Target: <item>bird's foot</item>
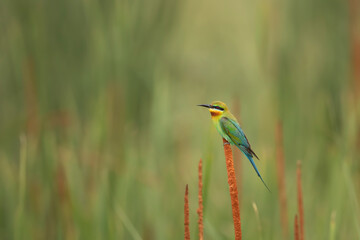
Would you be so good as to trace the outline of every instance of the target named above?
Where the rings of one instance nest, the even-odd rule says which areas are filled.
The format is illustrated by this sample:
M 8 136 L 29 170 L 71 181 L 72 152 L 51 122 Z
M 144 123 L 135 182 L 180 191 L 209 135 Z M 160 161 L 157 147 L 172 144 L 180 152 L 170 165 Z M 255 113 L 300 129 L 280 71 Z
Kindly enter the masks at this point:
M 226 141 L 226 142 L 223 143 L 224 147 L 226 145 L 230 145 L 230 143 Z

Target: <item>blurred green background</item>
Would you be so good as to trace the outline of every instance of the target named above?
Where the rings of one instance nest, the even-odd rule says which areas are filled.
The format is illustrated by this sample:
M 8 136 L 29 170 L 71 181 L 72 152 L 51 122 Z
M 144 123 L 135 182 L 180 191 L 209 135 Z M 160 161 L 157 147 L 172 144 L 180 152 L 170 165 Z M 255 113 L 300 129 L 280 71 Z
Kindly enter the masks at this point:
M 71 1 L 21 0 L 1 0 L 0 8 L 0 239 L 183 239 L 183 204 L 185 185 L 189 184 L 191 236 L 197 238 L 197 167 L 200 157 L 204 162 L 205 239 L 234 239 L 233 227 L 226 169 L 221 138 L 215 131 L 207 111 L 195 106 L 217 100 L 225 101 L 236 115 L 261 161 L 256 163 L 273 193 L 266 190 L 246 159 L 242 158 L 238 177 L 242 179 L 241 208 L 243 239 L 282 239 L 277 179 L 275 130 L 278 122 L 283 123 L 289 229 L 288 240 L 293 238 L 293 220 L 296 213 L 296 161 L 302 160 L 306 239 L 360 239 L 359 193 L 360 111 L 356 88 L 360 60 L 354 56 L 360 41 L 358 1 L 322 0 L 287 1 L 281 0 L 227 1 L 104 0 Z M 252 207 L 253 201 L 258 205 L 260 224 Z

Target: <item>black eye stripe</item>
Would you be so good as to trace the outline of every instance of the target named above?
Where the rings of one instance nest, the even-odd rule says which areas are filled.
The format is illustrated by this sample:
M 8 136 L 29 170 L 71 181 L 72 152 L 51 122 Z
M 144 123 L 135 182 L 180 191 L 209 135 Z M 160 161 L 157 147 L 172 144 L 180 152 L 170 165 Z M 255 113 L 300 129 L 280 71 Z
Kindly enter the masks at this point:
M 211 107 L 222 111 L 224 110 L 224 108 L 217 106 L 213 106 Z

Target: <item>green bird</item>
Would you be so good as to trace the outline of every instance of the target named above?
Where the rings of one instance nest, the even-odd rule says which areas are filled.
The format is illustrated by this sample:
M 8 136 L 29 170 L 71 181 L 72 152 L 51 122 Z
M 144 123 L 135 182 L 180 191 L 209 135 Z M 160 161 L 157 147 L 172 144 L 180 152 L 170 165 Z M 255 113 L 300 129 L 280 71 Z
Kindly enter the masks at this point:
M 253 160 L 254 155 L 258 160 L 259 158 L 251 148 L 250 144 L 245 134 L 241 128 L 237 120 L 229 110 L 225 103 L 218 101 L 214 101 L 209 105 L 205 104 L 197 105 L 208 108 L 211 114 L 212 120 L 217 130 L 224 139 L 229 143 L 234 145 L 240 149 L 242 153 L 246 156 L 252 165 L 257 174 L 267 189 L 270 190 L 264 181 L 259 172 Z

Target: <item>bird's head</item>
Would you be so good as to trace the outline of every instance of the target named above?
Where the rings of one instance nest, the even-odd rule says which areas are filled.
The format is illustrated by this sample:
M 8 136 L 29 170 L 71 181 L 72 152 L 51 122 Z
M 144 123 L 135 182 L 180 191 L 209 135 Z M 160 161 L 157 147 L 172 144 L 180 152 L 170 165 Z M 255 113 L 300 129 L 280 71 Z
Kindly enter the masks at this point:
M 212 117 L 220 116 L 224 113 L 228 111 L 226 104 L 220 101 L 215 101 L 210 104 L 211 105 L 205 104 L 197 105 L 200 106 L 205 107 L 209 109 L 210 112 Z

